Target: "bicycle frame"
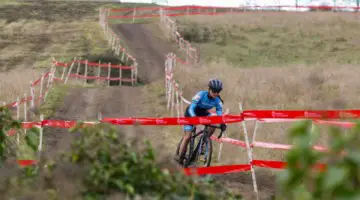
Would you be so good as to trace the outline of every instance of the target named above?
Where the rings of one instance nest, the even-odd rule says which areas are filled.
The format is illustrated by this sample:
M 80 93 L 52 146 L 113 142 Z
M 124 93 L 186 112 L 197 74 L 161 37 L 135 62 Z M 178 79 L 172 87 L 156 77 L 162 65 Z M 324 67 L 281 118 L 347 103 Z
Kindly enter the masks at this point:
M 209 137 L 208 133 L 208 129 L 209 127 L 221 129 L 220 128 L 219 126 L 209 125 L 205 125 L 205 128 L 202 130 L 198 132 L 196 132 L 196 128 L 193 129 L 190 140 L 189 144 L 190 150 L 190 156 L 186 165 L 189 165 L 194 159 L 197 154 L 199 155 L 202 151 L 203 141 L 204 143 L 204 137 Z M 195 138 L 199 136 L 200 134 L 201 136 L 198 143 L 197 144 L 195 149 L 194 150 Z M 207 157 L 208 153 L 208 149 L 205 149 L 204 155 L 205 154 Z M 221 132 L 218 137 L 219 138 L 221 137 L 223 132 L 221 130 Z M 197 151 L 193 151 L 196 149 L 197 149 Z M 202 134 L 204 135 L 201 135 Z

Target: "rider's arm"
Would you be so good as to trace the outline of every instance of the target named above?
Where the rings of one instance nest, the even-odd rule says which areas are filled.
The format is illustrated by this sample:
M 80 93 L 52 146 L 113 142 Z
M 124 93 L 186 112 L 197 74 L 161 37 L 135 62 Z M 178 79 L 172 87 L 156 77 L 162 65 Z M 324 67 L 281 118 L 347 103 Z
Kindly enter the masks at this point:
M 216 112 L 218 116 L 221 116 L 222 114 L 223 109 L 223 105 L 220 99 L 219 99 L 217 104 L 216 105 Z
M 196 116 L 195 111 L 196 106 L 197 104 L 204 94 L 204 91 L 201 91 L 197 93 L 192 99 L 192 101 L 188 111 L 190 116 L 192 117 Z
M 218 116 L 221 116 L 222 114 L 223 109 L 223 105 L 222 100 L 219 99 L 218 104 L 216 106 L 216 112 Z M 220 126 L 220 128 L 222 132 L 226 130 L 226 124 L 224 123 L 223 122 Z M 218 136 L 221 137 L 221 136 L 222 135 Z

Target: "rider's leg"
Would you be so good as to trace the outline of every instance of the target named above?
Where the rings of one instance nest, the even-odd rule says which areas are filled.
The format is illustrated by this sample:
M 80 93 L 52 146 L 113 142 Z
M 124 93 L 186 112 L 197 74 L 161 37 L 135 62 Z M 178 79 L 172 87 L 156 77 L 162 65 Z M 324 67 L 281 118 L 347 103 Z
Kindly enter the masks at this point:
M 184 134 L 182 142 L 180 145 L 179 152 L 179 158 L 178 158 L 181 163 L 182 161 L 185 157 L 186 152 L 186 148 L 190 140 L 191 136 L 191 132 L 193 128 L 193 126 L 191 125 L 185 125 L 184 128 Z
M 215 130 L 216 129 L 212 127 L 208 127 L 208 132 L 209 136 L 212 136 Z

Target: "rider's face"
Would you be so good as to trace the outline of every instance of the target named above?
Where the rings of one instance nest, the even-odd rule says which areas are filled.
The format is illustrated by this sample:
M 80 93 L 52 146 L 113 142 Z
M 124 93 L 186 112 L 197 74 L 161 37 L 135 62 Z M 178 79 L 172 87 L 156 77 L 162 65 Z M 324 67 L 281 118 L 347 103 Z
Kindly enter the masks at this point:
M 217 92 L 215 92 L 210 89 L 209 92 L 210 96 L 214 98 L 215 98 L 220 94 Z

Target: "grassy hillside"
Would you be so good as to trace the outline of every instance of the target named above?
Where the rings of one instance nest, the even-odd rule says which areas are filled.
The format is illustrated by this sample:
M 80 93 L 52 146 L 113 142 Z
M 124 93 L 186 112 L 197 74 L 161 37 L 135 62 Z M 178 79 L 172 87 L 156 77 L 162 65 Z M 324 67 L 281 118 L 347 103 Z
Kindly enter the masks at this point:
M 17 96 L 22 96 L 25 92 L 29 93 L 29 83 L 39 77 L 41 71 L 47 71 L 51 65 L 51 57 L 63 61 L 68 61 L 75 57 L 85 57 L 97 54 L 105 54 L 108 50 L 108 43 L 98 22 L 98 8 L 105 3 L 87 2 L 54 2 L 38 1 L 25 3 L 13 1 L 13 3 L 5 2 L 1 2 L 0 7 L 0 68 L 1 73 L 0 86 L 1 91 L 0 99 L 7 102 L 15 100 Z
M 201 58 L 208 61 L 223 59 L 239 67 L 268 66 L 280 66 L 298 64 L 327 64 L 331 63 L 344 64 L 358 64 L 360 60 L 356 55 L 360 53 L 358 37 L 360 36 L 359 30 L 360 26 L 356 15 L 349 13 L 317 12 L 301 13 L 294 13 L 290 12 L 278 13 L 255 12 L 211 17 L 205 16 L 178 17 L 179 31 L 185 38 L 192 42 L 201 49 Z

